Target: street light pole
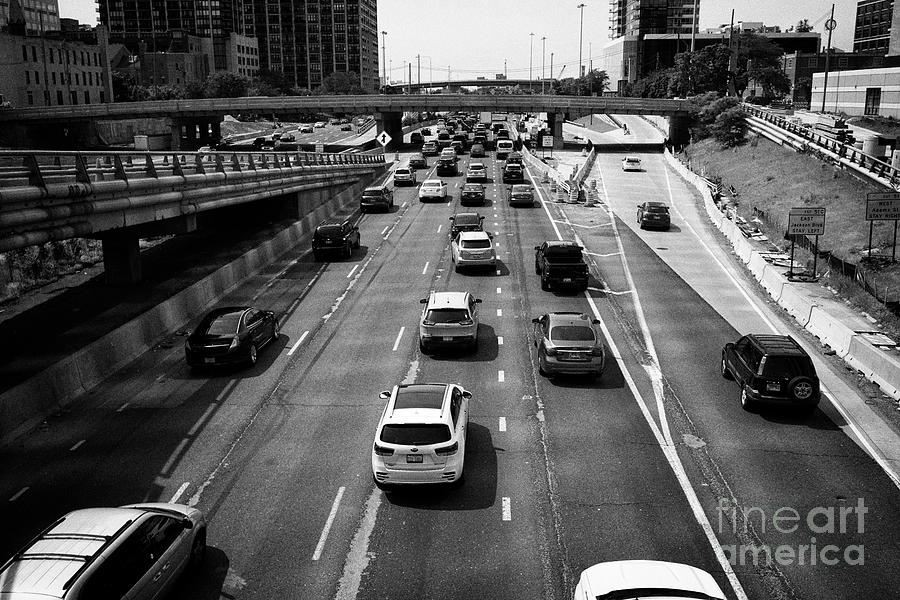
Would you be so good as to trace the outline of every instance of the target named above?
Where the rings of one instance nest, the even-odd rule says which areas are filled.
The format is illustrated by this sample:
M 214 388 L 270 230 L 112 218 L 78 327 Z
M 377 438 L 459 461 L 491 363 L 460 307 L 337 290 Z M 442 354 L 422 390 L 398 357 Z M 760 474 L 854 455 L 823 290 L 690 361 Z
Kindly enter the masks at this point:
M 421 55 L 417 54 L 417 81 L 419 88 L 420 95 L 422 90 L 421 85 Z
M 382 59 L 383 81 L 384 79 L 383 85 L 388 86 L 387 73 L 386 49 L 386 31 L 381 31 L 383 39 L 382 50 Z
M 541 76 L 542 90 L 542 94 L 546 93 L 545 92 L 545 47 L 546 35 L 541 38 L 542 42 L 542 71 Z
M 534 34 L 532 31 L 530 34 L 530 43 L 529 66 L 529 91 L 533 93 L 533 73 L 532 69 L 533 65 L 533 44 Z
M 578 77 L 581 78 L 583 70 L 582 63 L 583 36 L 583 10 L 586 5 L 583 2 L 576 7 L 580 10 L 580 23 L 579 46 L 579 70 Z
M 551 52 L 550 65 L 550 73 L 551 85 L 550 92 L 552 95 L 552 82 L 554 79 L 554 71 L 553 67 L 554 57 L 554 52 Z
M 825 27 L 828 31 L 828 47 L 826 52 L 823 88 L 822 107 L 821 112 L 825 113 L 826 103 L 826 97 L 831 49 L 831 44 L 832 32 L 836 25 L 836 21 L 834 19 L 834 10 L 835 6 L 833 3 L 830 20 L 826 21 Z

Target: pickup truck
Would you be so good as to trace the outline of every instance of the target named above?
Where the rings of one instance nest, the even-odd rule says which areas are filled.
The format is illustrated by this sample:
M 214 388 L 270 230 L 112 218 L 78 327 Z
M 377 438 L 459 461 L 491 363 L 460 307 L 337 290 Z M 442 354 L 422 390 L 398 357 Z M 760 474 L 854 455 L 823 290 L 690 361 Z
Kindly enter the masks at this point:
M 541 278 L 541 290 L 549 290 L 553 286 L 570 287 L 580 291 L 587 289 L 588 283 L 588 268 L 582 256 L 582 247 L 572 241 L 547 241 L 539 246 L 535 246 L 535 271 Z

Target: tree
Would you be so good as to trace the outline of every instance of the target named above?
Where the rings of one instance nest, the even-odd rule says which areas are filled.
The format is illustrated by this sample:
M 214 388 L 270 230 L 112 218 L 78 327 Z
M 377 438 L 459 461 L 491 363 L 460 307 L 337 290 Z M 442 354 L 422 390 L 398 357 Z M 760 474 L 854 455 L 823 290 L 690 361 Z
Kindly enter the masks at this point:
M 360 87 L 359 76 L 354 72 L 334 72 L 324 78 L 321 85 L 313 91 L 313 95 L 354 95 L 368 93 Z
M 794 31 L 799 33 L 810 32 L 812 31 L 813 27 L 809 24 L 808 19 L 802 19 L 794 26 Z
M 675 68 L 659 69 L 652 72 L 640 79 L 627 85 L 625 91 L 625 96 L 647 98 L 666 98 L 670 96 L 670 85 L 675 75 Z
M 113 70 L 112 77 L 113 98 L 115 102 L 125 102 L 134 101 L 134 88 L 136 85 L 136 76 L 134 71 Z
M 766 38 L 746 31 L 738 37 L 737 67 L 734 76 L 736 89 L 739 97 L 743 96 L 749 82 L 754 81 L 763 88 L 763 96 L 769 98 L 787 93 L 790 89 L 790 81 L 784 73 L 782 67 L 782 50 L 778 45 Z
M 254 80 L 252 85 L 262 92 L 258 95 L 276 96 L 290 93 L 292 85 L 287 80 L 283 72 L 266 69 L 260 69 Z
M 718 114 L 710 128 L 710 130 L 717 142 L 726 148 L 735 147 L 743 144 L 746 140 L 747 124 L 744 112 L 739 106 L 734 106 Z
M 721 94 L 727 93 L 728 76 L 729 51 L 726 44 L 714 44 L 698 51 L 680 53 L 675 56 L 675 65 L 670 81 L 669 93 L 674 96 L 685 97 L 712 91 Z
M 560 95 L 585 96 L 595 93 L 601 94 L 608 86 L 609 77 L 605 71 L 595 69 L 581 77 L 577 78 L 568 78 L 551 81 L 551 92 Z
M 242 97 L 246 96 L 249 85 L 248 79 L 243 76 L 226 72 L 216 72 L 207 79 L 206 86 L 206 96 L 210 98 L 227 98 Z

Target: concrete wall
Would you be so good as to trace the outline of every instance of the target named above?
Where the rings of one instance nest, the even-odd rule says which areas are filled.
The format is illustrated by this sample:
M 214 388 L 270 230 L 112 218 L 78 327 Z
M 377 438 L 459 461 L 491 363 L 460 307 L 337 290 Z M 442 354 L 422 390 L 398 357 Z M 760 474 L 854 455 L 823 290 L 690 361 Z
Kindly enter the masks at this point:
M 149 119 L 137 119 L 106 121 L 97 121 L 95 124 L 97 135 L 101 143 L 119 145 L 133 143 L 135 135 L 171 135 L 170 129 L 165 119 L 147 118 Z

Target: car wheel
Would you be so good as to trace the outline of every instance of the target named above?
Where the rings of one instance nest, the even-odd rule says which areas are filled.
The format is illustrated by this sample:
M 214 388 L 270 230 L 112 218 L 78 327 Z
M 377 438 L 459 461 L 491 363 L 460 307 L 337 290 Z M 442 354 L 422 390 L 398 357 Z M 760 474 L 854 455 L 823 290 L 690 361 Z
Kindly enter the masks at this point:
M 744 410 L 749 412 L 753 410 L 755 406 L 754 402 L 749 396 L 747 392 L 747 387 L 742 385 L 741 400 L 741 405 Z
M 721 361 L 721 376 L 725 379 L 729 380 L 733 380 L 734 378 L 727 366 L 726 361 L 723 354 Z
M 538 371 L 540 375 L 545 377 L 549 377 L 549 373 L 545 370 L 544 366 L 544 360 L 542 352 L 539 351 L 538 356 Z
M 189 563 L 189 569 L 195 571 L 201 568 L 205 559 L 207 547 L 207 533 L 205 528 L 198 531 L 193 541 L 190 552 Z
M 248 357 L 248 362 L 250 366 L 256 365 L 258 358 L 258 351 L 255 343 L 250 346 Z
M 424 354 L 428 354 L 430 350 L 423 340 L 420 339 L 419 344 L 420 351 Z
M 346 258 L 351 258 L 353 253 L 353 244 L 351 241 L 345 248 L 344 253 Z
M 388 484 L 383 483 L 376 479 L 373 474 L 373 481 L 375 485 L 378 489 L 383 491 L 387 491 L 390 489 Z
M 813 394 L 815 389 L 813 382 L 810 378 L 802 376 L 797 376 L 787 385 L 792 397 L 798 400 L 808 400 Z

